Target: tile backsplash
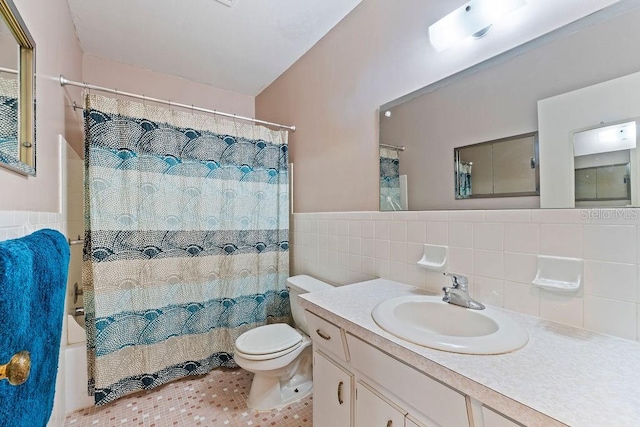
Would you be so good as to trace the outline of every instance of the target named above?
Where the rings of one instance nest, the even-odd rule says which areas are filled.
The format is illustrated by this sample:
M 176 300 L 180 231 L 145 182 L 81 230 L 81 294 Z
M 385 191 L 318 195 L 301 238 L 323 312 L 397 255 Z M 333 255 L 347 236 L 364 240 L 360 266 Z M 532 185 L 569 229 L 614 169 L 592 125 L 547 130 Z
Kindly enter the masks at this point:
M 633 340 L 639 339 L 640 307 L 638 298 L 640 253 L 637 246 L 640 239 L 640 209 L 561 209 L 548 210 L 380 212 L 311 213 L 293 214 L 291 226 L 291 274 L 307 274 L 338 285 L 348 284 L 380 277 L 405 283 L 439 293 L 449 280 L 441 274 L 427 271 L 415 265 L 422 255 L 424 243 L 449 246 L 449 271 L 469 276 L 471 295 L 480 302 L 566 324 Z M 570 294 L 552 293 L 535 287 L 531 284 L 536 272 L 538 254 L 584 259 L 583 287 L 579 292 Z

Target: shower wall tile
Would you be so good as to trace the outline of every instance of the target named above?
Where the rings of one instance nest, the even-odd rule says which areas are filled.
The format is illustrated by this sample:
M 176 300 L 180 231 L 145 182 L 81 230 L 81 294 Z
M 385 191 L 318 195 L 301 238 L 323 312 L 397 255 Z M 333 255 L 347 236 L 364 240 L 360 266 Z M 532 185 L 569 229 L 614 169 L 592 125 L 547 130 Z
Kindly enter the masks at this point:
M 338 285 L 343 285 L 379 277 L 404 282 L 438 294 L 450 281 L 440 273 L 428 271 L 415 265 L 422 255 L 424 243 L 449 245 L 448 271 L 464 274 L 469 277 L 473 294 L 484 303 L 574 326 L 587 328 L 626 338 L 638 339 L 640 334 L 640 252 L 637 245 L 640 240 L 640 212 L 636 209 L 562 209 L 554 210 L 375 212 L 293 214 L 291 265 L 291 274 L 309 274 Z M 584 258 L 584 288 L 576 294 L 562 295 L 540 290 L 531 284 L 536 272 L 538 254 Z M 0 228 L 0 236 L 19 233 L 21 224 L 15 224 L 16 213 L 0 215 L 8 226 Z

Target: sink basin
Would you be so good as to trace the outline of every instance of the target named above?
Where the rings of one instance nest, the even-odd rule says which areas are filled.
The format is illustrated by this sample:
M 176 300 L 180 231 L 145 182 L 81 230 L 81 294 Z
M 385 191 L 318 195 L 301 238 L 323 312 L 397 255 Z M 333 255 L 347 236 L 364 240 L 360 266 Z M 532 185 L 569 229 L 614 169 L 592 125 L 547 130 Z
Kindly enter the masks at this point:
M 391 299 L 377 305 L 372 312 L 373 319 L 384 330 L 400 338 L 418 345 L 451 352 L 469 354 L 500 354 L 514 351 L 524 346 L 528 341 L 528 334 L 524 328 L 503 313 L 490 307 L 483 310 L 472 310 L 446 303 L 439 296 L 405 296 Z

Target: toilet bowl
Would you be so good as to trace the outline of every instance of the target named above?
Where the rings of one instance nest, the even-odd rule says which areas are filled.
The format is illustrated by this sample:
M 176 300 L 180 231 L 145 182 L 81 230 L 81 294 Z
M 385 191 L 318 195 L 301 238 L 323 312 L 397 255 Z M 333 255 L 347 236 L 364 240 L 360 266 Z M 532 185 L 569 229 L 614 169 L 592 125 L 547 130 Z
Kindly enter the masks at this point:
M 247 404 L 249 408 L 261 411 L 276 409 L 303 398 L 312 392 L 312 342 L 308 335 L 308 328 L 303 309 L 297 303 L 297 295 L 305 293 L 328 289 L 333 286 L 308 276 L 293 276 L 286 281 L 289 290 L 292 313 L 296 329 L 286 324 L 274 324 L 257 327 L 244 333 L 236 340 L 234 358 L 239 367 L 255 374 L 252 383 Z

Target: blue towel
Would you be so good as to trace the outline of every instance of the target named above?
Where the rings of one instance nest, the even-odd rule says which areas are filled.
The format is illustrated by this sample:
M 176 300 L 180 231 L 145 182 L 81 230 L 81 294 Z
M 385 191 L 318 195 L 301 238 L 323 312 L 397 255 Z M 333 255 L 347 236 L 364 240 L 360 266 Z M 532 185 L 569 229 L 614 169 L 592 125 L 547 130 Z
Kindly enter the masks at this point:
M 65 295 L 70 254 L 68 242 L 63 235 L 54 230 L 45 229 L 19 239 L 0 242 L 0 330 L 0 363 L 8 363 L 13 354 L 23 350 L 29 351 L 31 356 L 31 372 L 28 380 L 20 386 L 12 386 L 5 380 L 0 382 L 0 427 L 46 426 L 52 411 L 54 396 L 63 319 Z

